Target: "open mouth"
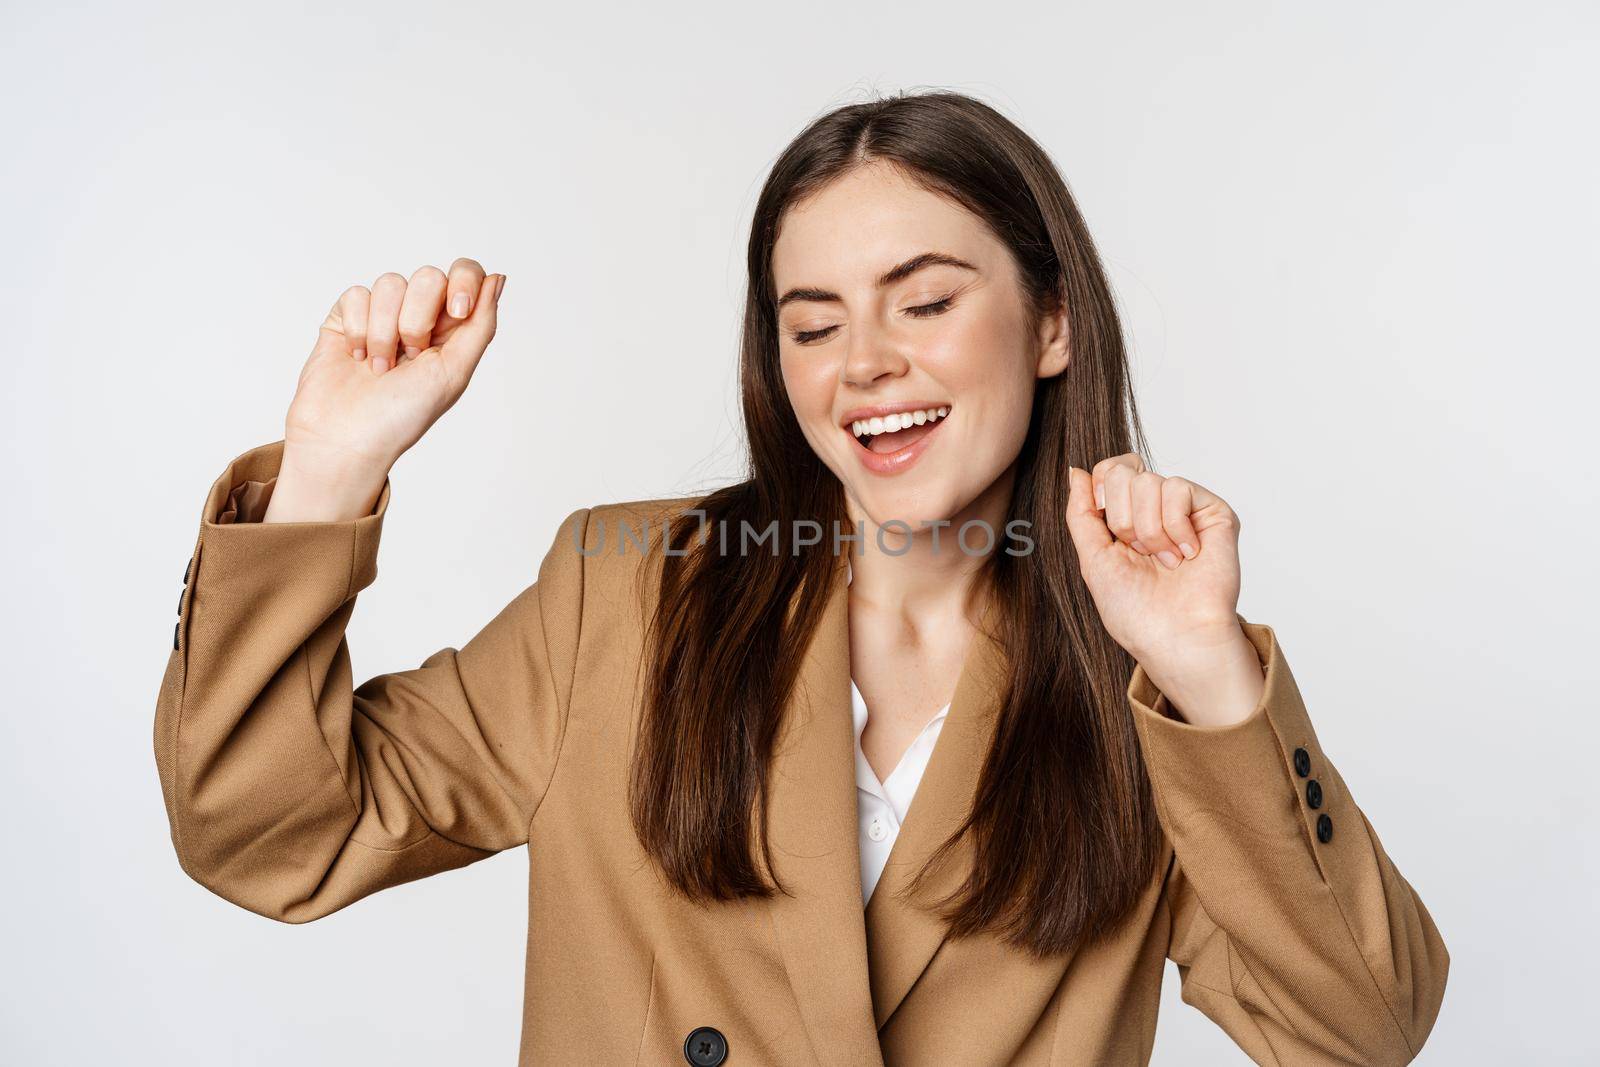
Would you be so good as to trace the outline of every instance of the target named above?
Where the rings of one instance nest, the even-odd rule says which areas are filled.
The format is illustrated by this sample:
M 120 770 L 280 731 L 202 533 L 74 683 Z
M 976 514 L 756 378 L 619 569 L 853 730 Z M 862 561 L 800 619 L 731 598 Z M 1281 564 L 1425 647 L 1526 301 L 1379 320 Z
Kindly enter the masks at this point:
M 936 405 L 927 408 L 856 420 L 846 428 L 863 449 L 881 455 L 886 455 L 906 449 L 934 432 L 951 410 L 950 405 Z

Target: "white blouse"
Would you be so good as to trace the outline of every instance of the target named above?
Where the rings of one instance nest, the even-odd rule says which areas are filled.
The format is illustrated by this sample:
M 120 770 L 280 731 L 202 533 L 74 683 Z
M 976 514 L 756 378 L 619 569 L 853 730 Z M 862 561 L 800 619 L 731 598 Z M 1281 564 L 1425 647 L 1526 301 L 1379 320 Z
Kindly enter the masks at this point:
M 950 703 L 937 712 L 911 743 L 887 778 L 881 782 L 864 755 L 861 746 L 861 737 L 869 718 L 869 712 L 862 694 L 852 677 L 851 694 L 854 725 L 861 875 L 864 906 L 870 899 L 928 763 L 950 707 Z M 854 572 L 847 570 L 847 585 Z

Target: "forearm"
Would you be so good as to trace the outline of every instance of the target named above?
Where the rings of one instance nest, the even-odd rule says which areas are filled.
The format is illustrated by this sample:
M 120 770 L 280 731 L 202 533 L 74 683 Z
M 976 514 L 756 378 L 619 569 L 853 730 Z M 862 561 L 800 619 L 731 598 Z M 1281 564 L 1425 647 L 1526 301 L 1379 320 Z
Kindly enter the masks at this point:
M 1263 675 L 1263 693 L 1244 720 L 1218 728 L 1198 727 L 1163 714 L 1170 698 L 1141 665 L 1130 682 L 1128 696 L 1164 830 L 1177 858 L 1166 889 L 1173 922 L 1169 954 L 1186 978 L 1184 999 L 1203 1008 L 1261 1061 L 1306 1062 L 1408 1063 L 1430 1032 L 1442 998 L 1450 961 L 1443 940 L 1417 894 L 1398 871 L 1316 735 L 1297 685 L 1271 628 L 1239 619 Z
M 366 853 L 347 847 L 360 811 L 361 753 L 352 758 L 352 686 L 345 631 L 356 591 L 373 581 L 384 500 L 355 521 L 273 525 L 261 521 L 263 501 L 281 473 L 281 444 L 257 447 L 237 457 L 211 488 L 192 561 L 180 624 L 182 642 L 169 659 L 155 715 L 157 756 L 175 846 L 183 868 L 197 881 L 240 906 L 287 922 L 314 918 L 354 898 L 346 877 Z

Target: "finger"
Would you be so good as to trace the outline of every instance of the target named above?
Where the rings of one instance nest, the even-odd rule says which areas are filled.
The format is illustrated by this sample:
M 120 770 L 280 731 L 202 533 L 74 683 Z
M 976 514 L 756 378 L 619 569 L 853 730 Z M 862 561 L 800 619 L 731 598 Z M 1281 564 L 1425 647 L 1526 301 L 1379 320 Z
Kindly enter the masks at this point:
M 1105 461 L 1107 465 L 1101 478 L 1104 518 L 1107 527 L 1116 538 L 1131 547 L 1137 536 L 1133 524 L 1131 485 L 1135 472 L 1128 464 L 1114 461 Z
M 1090 558 L 1112 544 L 1113 539 L 1094 503 L 1094 483 L 1090 473 L 1080 468 L 1069 466 L 1069 493 L 1067 507 L 1067 525 L 1080 559 Z
M 426 265 L 417 270 L 408 281 L 397 321 L 398 332 L 402 349 L 401 358 L 410 358 L 431 347 L 434 330 L 444 304 L 448 277 L 436 266 Z
M 366 358 L 367 326 L 370 302 L 370 291 L 364 286 L 356 285 L 347 289 L 340 297 L 338 309 L 347 352 L 356 362 Z
M 1131 487 L 1132 509 L 1136 538 L 1142 550 L 1156 557 L 1167 569 L 1176 569 L 1180 562 L 1177 546 L 1168 538 L 1164 526 L 1163 499 L 1164 494 L 1163 485 L 1168 479 L 1147 469 L 1134 475 Z
M 398 320 L 406 288 L 406 278 L 394 272 L 387 272 L 376 279 L 372 285 L 367 327 L 367 348 L 374 373 L 381 374 L 395 365 L 399 339 Z
M 1203 552 L 1207 541 L 1228 540 L 1236 544 L 1242 522 L 1237 514 L 1225 500 L 1198 483 L 1192 483 L 1193 505 L 1191 512 L 1191 523 L 1197 535 L 1197 540 L 1193 543 L 1197 553 Z
M 457 258 L 449 269 L 447 311 L 450 318 L 458 321 L 466 319 L 476 305 L 475 297 L 483 287 L 485 273 L 480 263 L 474 259 Z
M 1198 483 L 1191 482 L 1195 511 L 1219 505 L 1225 508 L 1229 506 L 1222 498 Z
M 1094 481 L 1096 506 L 1103 510 L 1105 506 L 1104 493 L 1104 480 L 1108 472 L 1118 465 L 1129 466 L 1135 471 L 1140 471 L 1145 469 L 1142 459 L 1135 453 L 1127 453 L 1104 459 L 1095 465 L 1091 473 Z
M 499 296 L 504 287 L 505 277 L 502 273 L 486 276 L 474 300 L 474 309 L 469 319 L 456 329 L 445 342 L 441 350 L 441 357 L 449 374 L 464 387 L 496 332 Z
M 1179 477 L 1166 478 L 1162 488 L 1162 501 L 1161 506 L 1163 527 L 1168 537 L 1177 547 L 1180 554 L 1186 559 L 1193 559 L 1199 552 L 1200 540 L 1189 518 L 1195 508 L 1195 485 L 1186 479 Z

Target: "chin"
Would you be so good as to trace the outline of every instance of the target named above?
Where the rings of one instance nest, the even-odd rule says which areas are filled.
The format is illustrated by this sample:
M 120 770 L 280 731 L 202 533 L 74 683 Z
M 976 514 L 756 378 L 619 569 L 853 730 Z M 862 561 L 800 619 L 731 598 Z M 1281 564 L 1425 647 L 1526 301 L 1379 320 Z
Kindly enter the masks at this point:
M 910 533 L 922 532 L 936 522 L 952 522 L 962 509 L 961 494 L 951 485 L 919 486 L 907 483 L 891 487 L 879 484 L 850 486 L 850 491 L 871 524 L 880 527 L 891 522 L 897 523 L 885 532 L 886 539 L 909 528 Z M 941 542 L 954 528 L 948 526 L 941 528 Z

